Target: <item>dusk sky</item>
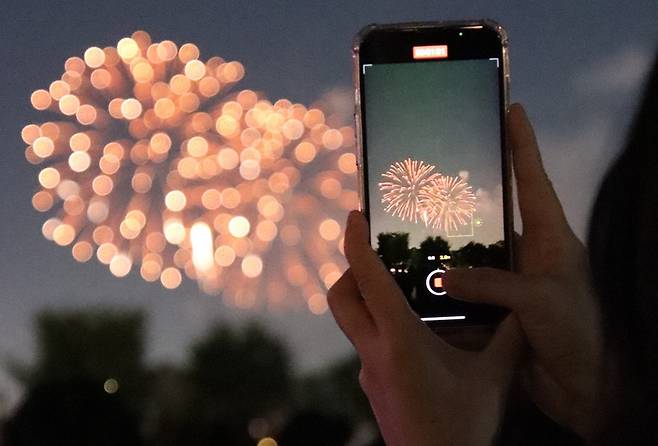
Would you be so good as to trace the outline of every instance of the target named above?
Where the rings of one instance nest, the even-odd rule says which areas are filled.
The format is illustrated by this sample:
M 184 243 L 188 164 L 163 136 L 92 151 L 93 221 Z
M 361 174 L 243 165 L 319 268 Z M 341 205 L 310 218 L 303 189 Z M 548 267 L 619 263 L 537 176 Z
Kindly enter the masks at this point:
M 429 235 L 440 235 L 450 243 L 451 248 L 457 249 L 470 242 L 478 242 L 487 245 L 503 239 L 502 198 L 499 194 L 495 203 L 490 201 L 493 193 L 501 188 L 498 76 L 496 61 L 481 60 L 432 62 L 411 64 L 379 64 L 367 68 L 364 80 L 366 111 L 367 149 L 372 237 L 375 247 L 377 234 L 384 232 L 406 232 L 410 234 L 410 246 L 417 247 Z M 462 174 L 474 193 L 478 192 L 474 217 L 484 223 L 479 227 L 460 227 L 457 234 L 472 234 L 472 237 L 447 237 L 446 232 L 429 230 L 422 221 L 414 223 L 386 213 L 378 183 L 389 181 L 381 176 L 391 165 L 409 158 L 434 166 L 432 173 L 453 177 Z
M 148 317 L 147 355 L 152 362 L 184 360 L 189 343 L 203 335 L 209 324 L 218 320 L 241 321 L 256 317 L 284 339 L 292 349 L 296 365 L 303 370 L 315 369 L 349 353 L 351 349 L 329 314 L 315 316 L 306 311 L 271 313 L 245 311 L 226 307 L 219 298 L 202 294 L 190 280 L 171 293 L 132 274 L 123 280 L 114 277 L 96 261 L 78 265 L 68 251 L 42 238 L 40 229 L 44 217 L 32 209 L 30 199 L 35 190 L 38 169 L 26 162 L 20 132 L 24 125 L 45 119 L 30 107 L 30 92 L 46 86 L 61 75 L 63 62 L 70 56 L 80 56 L 88 46 L 109 46 L 138 29 L 147 30 L 155 39 L 197 43 L 203 59 L 216 55 L 243 62 L 247 74 L 239 86 L 265 92 L 271 99 L 284 98 L 309 104 L 329 92 L 340 102 L 349 97 L 352 71 L 350 47 L 354 34 L 367 23 L 491 17 L 505 26 L 510 36 L 511 98 L 524 103 L 537 130 L 545 165 L 578 237 L 585 238 L 590 207 L 603 172 L 620 149 L 633 115 L 646 71 L 655 56 L 658 39 L 658 4 L 653 0 L 578 2 L 563 0 L 547 2 L 503 1 L 298 1 L 159 1 L 155 2 L 91 1 L 4 1 L 0 25 L 2 71 L 0 77 L 0 133 L 3 144 L 0 165 L 0 381 L 0 401 L 14 401 L 20 392 L 3 367 L 11 360 L 33 360 L 32 318 L 38 310 L 108 306 L 144 309 Z M 349 102 L 344 108 L 346 117 L 351 114 Z

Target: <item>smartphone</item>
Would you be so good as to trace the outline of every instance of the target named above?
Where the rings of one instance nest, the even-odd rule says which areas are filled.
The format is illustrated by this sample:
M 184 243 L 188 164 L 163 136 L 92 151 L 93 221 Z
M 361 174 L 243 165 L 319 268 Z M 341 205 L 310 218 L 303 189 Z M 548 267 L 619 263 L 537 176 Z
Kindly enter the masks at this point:
M 493 326 L 507 313 L 504 309 L 488 305 L 474 304 L 451 298 L 443 288 L 443 276 L 449 268 L 483 266 L 512 269 L 513 216 L 511 210 L 510 155 L 505 143 L 505 120 L 508 107 L 509 72 L 507 34 L 501 26 L 489 20 L 459 22 L 368 25 L 357 35 L 353 48 L 357 137 L 361 206 L 370 224 L 371 244 L 390 271 L 419 317 L 430 325 L 440 327 Z

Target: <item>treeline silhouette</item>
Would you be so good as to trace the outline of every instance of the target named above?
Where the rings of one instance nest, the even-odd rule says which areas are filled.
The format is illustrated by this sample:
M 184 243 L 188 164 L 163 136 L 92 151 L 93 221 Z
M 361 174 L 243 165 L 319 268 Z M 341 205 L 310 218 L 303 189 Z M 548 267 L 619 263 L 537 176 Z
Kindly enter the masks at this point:
M 377 238 L 378 242 L 377 253 L 388 268 L 406 269 L 410 272 L 421 269 L 430 256 L 450 267 L 474 267 L 487 266 L 503 268 L 506 266 L 506 255 L 505 246 L 502 240 L 487 246 L 476 242 L 471 242 L 454 251 L 448 242 L 439 236 L 433 237 L 428 237 L 420 243 L 419 247 L 409 247 L 409 234 L 402 232 L 378 233 Z
M 1 446 L 211 446 L 275 446 L 313 445 L 318 446 L 384 446 L 368 403 L 358 383 L 360 360 L 353 354 L 318 371 L 302 375 L 295 373 L 289 351 L 284 342 L 253 321 L 240 325 L 217 323 L 192 345 L 182 364 L 148 364 L 145 360 L 145 317 L 138 311 L 98 309 L 91 311 L 50 311 L 39 314 L 35 319 L 37 360 L 31 365 L 11 364 L 10 371 L 24 386 L 25 396 L 7 420 L 0 420 Z M 502 445 L 520 445 L 579 444 L 572 435 L 543 415 L 515 385 L 498 443 Z M 445 240 L 434 238 L 421 245 L 418 253 L 395 257 L 395 250 L 384 251 L 396 262 L 426 253 L 447 252 Z M 396 236 L 383 239 L 404 250 L 404 243 Z M 482 249 L 476 246 L 462 251 L 466 253 Z M 276 443 L 263 439 L 274 438 Z
M 187 445 L 191 446 L 222 445 L 256 445 L 262 438 L 273 437 L 279 445 L 344 445 L 352 438 L 362 437 L 361 445 L 380 444 L 368 403 L 358 384 L 359 360 L 351 356 L 318 372 L 300 376 L 293 373 L 290 353 L 283 342 L 254 321 L 240 326 L 217 324 L 193 344 L 184 364 L 148 366 L 145 361 L 145 317 L 139 312 L 105 310 L 90 311 L 44 312 L 36 318 L 37 361 L 31 365 L 12 366 L 12 373 L 25 387 L 25 397 L 3 428 L 3 446 L 78 445 Z

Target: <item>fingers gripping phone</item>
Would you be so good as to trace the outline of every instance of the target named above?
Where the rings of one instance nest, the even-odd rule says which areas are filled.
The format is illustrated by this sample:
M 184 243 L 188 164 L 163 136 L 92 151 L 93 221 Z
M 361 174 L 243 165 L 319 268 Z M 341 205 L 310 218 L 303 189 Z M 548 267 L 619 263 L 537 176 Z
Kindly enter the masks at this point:
M 485 266 L 510 269 L 512 264 L 512 235 L 510 157 L 504 142 L 509 78 L 506 32 L 491 20 L 473 22 L 415 23 L 367 26 L 358 34 L 353 48 L 357 136 L 359 140 L 359 163 L 361 206 L 370 223 L 371 243 L 422 320 L 434 326 L 479 326 L 496 324 L 506 312 L 501 308 L 467 303 L 450 297 L 443 287 L 443 275 L 449 268 Z

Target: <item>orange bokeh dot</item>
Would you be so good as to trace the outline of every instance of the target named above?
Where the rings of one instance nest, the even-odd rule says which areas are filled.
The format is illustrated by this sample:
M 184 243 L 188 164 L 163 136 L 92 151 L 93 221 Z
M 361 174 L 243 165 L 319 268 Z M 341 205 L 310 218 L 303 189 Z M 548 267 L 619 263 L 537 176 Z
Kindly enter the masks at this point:
M 125 60 L 129 60 L 139 55 L 140 51 L 139 47 L 136 41 L 131 38 L 122 38 L 117 45 L 117 51 L 120 57 Z
M 216 129 L 219 134 L 225 137 L 231 137 L 235 135 L 239 129 L 239 125 L 237 121 L 234 117 L 227 115 L 221 115 L 216 122 Z
M 117 246 L 110 242 L 106 242 L 101 244 L 97 249 L 96 254 L 98 260 L 103 264 L 109 265 L 113 257 L 117 254 L 118 250 Z
M 322 238 L 328 241 L 335 240 L 340 236 L 341 228 L 339 224 L 336 220 L 328 218 L 321 222 L 318 228 L 319 233 Z
M 214 256 L 215 261 L 219 266 L 226 267 L 231 265 L 234 261 L 236 257 L 235 251 L 231 247 L 226 245 L 223 245 L 218 247 L 215 251 Z
M 133 120 L 137 118 L 141 115 L 143 109 L 141 104 L 138 100 L 133 98 L 129 98 L 122 101 L 120 105 L 121 114 L 125 119 L 129 120 Z
M 149 192 L 152 186 L 152 179 L 150 175 L 144 172 L 136 172 L 133 176 L 131 183 L 132 188 L 135 192 L 143 194 Z
M 40 183 L 44 188 L 48 189 L 52 189 L 56 187 L 60 182 L 61 177 L 59 171 L 52 167 L 47 167 L 40 171 L 38 178 Z
M 82 132 L 77 132 L 72 135 L 69 139 L 69 146 L 72 151 L 86 151 L 90 149 L 91 145 L 91 139 L 86 133 Z
M 161 42 L 157 46 L 157 56 L 163 61 L 171 61 L 176 57 L 178 49 L 176 44 L 170 40 L 166 40 Z
M 241 268 L 243 273 L 246 277 L 253 278 L 259 276 L 261 273 L 263 268 L 263 264 L 262 260 L 259 256 L 251 254 L 244 257 L 241 264 Z
M 97 117 L 97 112 L 94 106 L 88 104 L 84 104 L 79 107 L 76 113 L 76 117 L 79 123 L 83 125 L 91 125 L 96 121 Z
M 181 110 L 186 113 L 193 113 L 199 108 L 200 104 L 200 100 L 198 95 L 194 93 L 189 92 L 185 93 L 179 98 L 178 103 Z
M 199 59 L 195 59 L 187 62 L 184 69 L 185 75 L 189 78 L 194 81 L 198 81 L 204 77 L 206 73 L 206 68 L 204 64 Z
M 83 59 L 76 57 L 71 57 L 66 60 L 64 66 L 66 71 L 74 71 L 82 75 L 86 69 L 86 65 Z
M 41 135 L 41 131 L 38 125 L 33 124 L 25 125 L 21 131 L 21 136 L 23 140 L 26 144 L 32 144 Z
M 325 131 L 322 137 L 322 142 L 325 147 L 330 150 L 334 150 L 340 148 L 343 142 L 343 136 L 338 129 L 330 129 Z
M 200 54 L 199 50 L 197 46 L 191 43 L 186 43 L 181 46 L 178 53 L 178 56 L 181 62 L 186 63 L 193 60 L 198 59 Z
M 50 218 L 44 222 L 42 226 L 42 235 L 48 240 L 53 240 L 53 235 L 55 228 L 61 224 L 61 220 L 54 218 Z
M 177 95 L 181 95 L 189 91 L 191 87 L 191 83 L 189 78 L 182 74 L 176 74 L 170 79 L 169 84 L 170 88 L 173 93 Z
M 92 184 L 92 188 L 96 194 L 100 196 L 104 196 L 109 195 L 112 191 L 114 186 L 114 182 L 109 176 L 103 175 L 98 175 L 93 179 Z
M 53 154 L 55 146 L 51 138 L 46 137 L 42 136 L 35 139 L 32 145 L 35 154 L 41 158 L 45 158 Z
M 184 157 L 178 161 L 177 166 L 177 170 L 180 176 L 187 179 L 191 179 L 196 177 L 197 167 L 199 163 L 195 158 L 191 157 Z
M 163 286 L 168 289 L 175 289 L 181 284 L 182 280 L 182 276 L 180 272 L 177 268 L 173 267 L 168 267 L 163 270 L 160 277 L 160 280 Z
M 204 137 L 198 136 L 194 136 L 188 140 L 187 145 L 187 150 L 190 155 L 194 157 L 199 158 L 205 156 L 208 152 L 209 146 L 208 142 Z
M 220 192 L 216 189 L 211 188 L 206 190 L 202 195 L 201 200 L 202 204 L 206 209 L 213 210 L 217 209 L 221 206 L 222 202 L 222 196 Z
M 217 157 L 218 162 L 221 167 L 226 170 L 230 170 L 235 168 L 239 163 L 239 157 L 238 153 L 234 150 L 230 148 L 224 148 L 219 151 Z
M 109 215 L 109 205 L 104 199 L 96 198 L 91 200 L 87 209 L 87 217 L 91 222 L 96 224 L 101 223 L 105 221 Z
M 165 250 L 167 245 L 167 241 L 163 233 L 154 231 L 149 233 L 146 237 L 146 241 L 145 242 L 147 249 L 153 252 L 159 253 Z
M 99 168 L 104 174 L 111 175 L 115 173 L 119 170 L 120 166 L 120 161 L 115 155 L 111 154 L 106 154 L 108 155 L 103 155 L 99 161 Z
M 168 209 L 175 212 L 178 212 L 184 209 L 187 203 L 187 200 L 185 195 L 182 191 L 178 190 L 172 190 L 166 194 L 165 199 L 165 204 Z
M 155 83 L 151 87 L 150 92 L 152 99 L 156 101 L 164 98 L 168 98 L 171 91 L 168 83 L 160 81 Z
M 113 98 L 108 104 L 108 111 L 111 117 L 116 118 L 114 119 L 119 119 L 123 118 L 122 107 L 123 102 L 124 100 L 120 98 Z
M 338 167 L 340 171 L 346 174 L 354 174 L 357 169 L 356 160 L 356 156 L 352 153 L 344 153 L 339 157 L 338 162 Z
M 324 314 L 328 309 L 328 303 L 327 305 L 326 295 L 319 293 L 313 295 L 308 299 L 307 304 L 309 309 L 313 314 L 318 315 Z
M 59 101 L 59 108 L 61 112 L 65 115 L 70 116 L 75 115 L 78 110 L 80 106 L 80 101 L 78 97 L 72 94 L 68 94 L 61 97 Z
M 93 247 L 90 242 L 84 241 L 76 242 L 72 248 L 72 255 L 76 261 L 81 262 L 86 262 L 92 258 L 93 254 Z
M 157 100 L 154 106 L 155 115 L 162 119 L 166 119 L 171 117 L 174 115 L 176 107 L 174 103 L 171 99 L 165 97 Z
M 312 143 L 308 142 L 302 142 L 295 147 L 294 153 L 297 160 L 302 163 L 309 163 L 316 157 L 317 151 L 315 147 Z
M 220 88 L 220 83 L 215 77 L 207 76 L 200 80 L 198 86 L 199 92 L 203 97 L 209 98 L 215 95 L 219 92 Z
M 72 243 L 76 237 L 76 233 L 75 229 L 72 225 L 63 223 L 57 226 L 54 230 L 52 236 L 55 243 L 61 246 L 66 246 Z
M 131 65 L 131 72 L 136 82 L 141 83 L 146 83 L 152 81 L 154 76 L 154 72 L 153 68 L 149 62 L 145 59 L 140 59 L 138 62 Z
M 241 200 L 241 194 L 237 189 L 233 188 L 226 188 L 221 192 L 222 202 L 223 206 L 227 208 L 227 209 L 231 209 L 235 208 L 240 204 Z
M 83 151 L 79 151 L 71 153 L 68 159 L 68 164 L 72 171 L 79 173 L 83 172 L 88 169 L 91 163 L 91 159 L 88 153 Z
M 95 228 L 92 234 L 93 241 L 98 245 L 105 243 L 111 242 L 114 237 L 114 232 L 109 226 L 105 225 L 100 225 Z
M 51 209 L 52 205 L 54 204 L 54 200 L 52 195 L 47 191 L 39 191 L 33 195 L 32 200 L 32 204 L 35 210 L 41 212 L 45 212 Z
M 52 98 L 49 92 L 43 89 L 39 89 L 34 91 L 31 95 L 31 103 L 34 108 L 41 111 L 46 109 L 50 106 L 52 102 Z
M 117 253 L 111 260 L 109 265 L 110 271 L 113 275 L 120 278 L 124 277 L 129 274 L 132 267 L 132 260 L 127 254 L 123 253 Z
M 269 220 L 260 221 L 256 227 L 256 234 L 258 238 L 264 241 L 268 242 L 274 240 L 277 234 L 277 227 L 275 223 Z
M 342 187 L 341 182 L 334 178 L 325 178 L 320 184 L 320 190 L 322 195 L 326 198 L 331 199 L 335 199 L 339 197 L 342 191 Z
M 323 124 L 325 119 L 324 114 L 321 110 L 317 109 L 311 109 L 306 112 L 304 116 L 303 121 L 307 128 L 312 128 L 318 124 Z
M 70 86 L 65 82 L 61 80 L 57 80 L 52 82 L 49 87 L 49 93 L 53 99 L 59 101 L 61 98 L 70 93 Z
M 160 154 L 166 154 L 170 150 L 172 143 L 171 139 L 167 133 L 159 132 L 152 135 L 150 139 L 150 147 L 155 153 Z
M 85 209 L 85 202 L 80 196 L 76 195 L 71 195 L 64 200 L 63 207 L 64 210 L 67 214 L 76 216 L 82 214 Z
M 105 61 L 105 55 L 104 51 L 100 48 L 96 47 L 90 47 L 85 51 L 84 56 L 84 60 L 87 65 L 91 68 L 97 68 L 101 66 Z
M 250 224 L 248 219 L 243 216 L 234 216 L 229 222 L 228 228 L 231 235 L 237 238 L 241 238 L 246 236 L 249 232 L 250 228 Z

